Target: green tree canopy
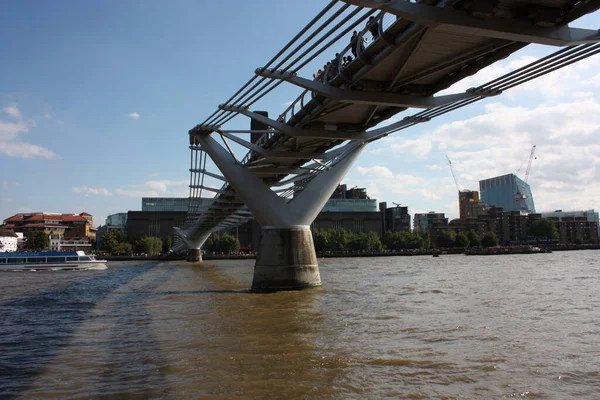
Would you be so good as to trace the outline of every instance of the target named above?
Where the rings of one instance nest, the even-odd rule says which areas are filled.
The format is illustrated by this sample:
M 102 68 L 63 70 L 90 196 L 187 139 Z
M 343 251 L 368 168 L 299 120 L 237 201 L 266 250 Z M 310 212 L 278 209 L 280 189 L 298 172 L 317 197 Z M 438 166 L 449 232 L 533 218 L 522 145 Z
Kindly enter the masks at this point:
M 481 246 L 481 238 L 472 228 L 467 234 L 469 240 L 469 244 L 471 247 L 480 246 Z
M 133 246 L 129 243 L 125 242 L 121 242 L 123 243 L 119 243 L 115 248 L 114 247 L 113 254 L 122 255 L 131 255 L 133 252 Z
M 483 237 L 481 242 L 483 247 L 492 247 L 498 245 L 499 241 L 498 238 L 494 232 L 487 232 Z
M 49 239 L 49 235 L 42 231 L 28 231 L 25 236 L 27 240 L 26 243 L 26 249 L 34 251 L 39 251 L 48 249 L 50 244 Z
M 329 239 L 329 235 L 328 231 L 320 230 L 322 229 L 318 229 L 312 232 L 314 245 L 315 247 L 315 251 L 320 252 L 330 250 Z
M 367 250 L 375 251 L 379 251 L 383 250 L 383 245 L 379 236 L 376 232 L 372 231 L 366 233 L 368 240 L 368 246 Z
M 382 242 L 388 249 L 395 250 L 418 249 L 424 248 L 428 245 L 429 239 L 429 235 L 426 233 L 415 232 L 399 231 L 386 231 L 383 236 Z
M 102 236 L 102 242 L 101 246 L 102 250 L 107 251 L 105 252 L 113 253 L 116 248 L 119 244 L 127 241 L 126 237 L 124 233 L 117 229 L 113 229 Z
M 363 233 L 353 234 L 349 244 L 350 249 L 357 251 L 379 251 L 383 249 L 383 246 L 379 237 L 376 232 L 369 232 L 367 233 Z
M 459 247 L 464 248 L 469 246 L 470 245 L 470 241 L 467 234 L 463 232 L 460 232 L 456 234 L 455 243 L 455 247 Z
M 329 239 L 330 249 L 334 251 L 340 251 L 347 250 L 351 241 L 353 235 L 351 231 L 341 228 L 340 229 L 336 229 L 329 231 Z
M 212 233 L 205 242 L 204 247 L 206 250 L 212 253 L 217 251 L 217 246 L 219 235 L 216 233 Z
M 225 232 L 220 237 L 220 243 L 221 251 L 226 254 L 231 253 L 237 253 L 240 248 L 240 243 L 238 239 L 234 236 Z
M 162 250 L 163 244 L 161 239 L 157 237 L 149 236 L 145 236 L 139 241 L 139 245 L 138 252 L 152 255 L 159 254 Z
M 542 218 L 534 221 L 531 225 L 529 229 L 529 233 L 537 238 L 544 238 L 550 240 L 559 238 L 559 233 L 553 221 L 546 218 Z
M 448 230 L 444 229 L 439 232 L 436 241 L 437 246 L 440 247 L 454 247 L 456 244 L 456 232 L 453 230 Z
M 208 252 L 221 252 L 225 254 L 234 253 L 238 252 L 240 248 L 240 243 L 238 239 L 234 236 L 226 232 L 220 233 L 221 234 L 215 233 L 211 234 L 205 243 L 204 246 Z
M 417 234 L 421 237 L 422 241 L 422 248 L 427 249 L 431 248 L 431 241 L 429 232 L 425 231 L 419 231 L 415 233 Z
M 167 253 L 170 251 L 173 245 L 172 237 L 170 236 L 169 236 L 163 241 L 163 245 L 162 252 L 166 254 Z

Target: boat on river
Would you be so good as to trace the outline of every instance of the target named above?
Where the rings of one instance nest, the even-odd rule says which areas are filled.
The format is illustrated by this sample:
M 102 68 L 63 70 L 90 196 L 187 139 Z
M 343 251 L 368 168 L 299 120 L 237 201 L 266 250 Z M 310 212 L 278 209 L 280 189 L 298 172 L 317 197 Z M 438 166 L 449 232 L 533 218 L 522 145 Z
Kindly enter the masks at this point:
M 94 255 L 88 255 L 83 251 L 67 251 L 63 252 L 0 252 L 0 270 L 7 270 L 11 271 L 24 270 L 74 270 L 95 268 L 105 265 L 106 260 L 97 260 Z

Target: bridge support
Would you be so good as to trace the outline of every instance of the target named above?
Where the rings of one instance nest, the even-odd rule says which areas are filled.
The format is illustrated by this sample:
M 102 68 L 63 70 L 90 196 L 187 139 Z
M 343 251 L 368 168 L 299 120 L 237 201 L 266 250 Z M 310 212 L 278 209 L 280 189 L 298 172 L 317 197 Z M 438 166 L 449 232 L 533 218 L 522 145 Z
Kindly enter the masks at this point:
M 252 285 L 252 290 L 259 291 L 289 290 L 307 288 L 321 285 L 319 269 L 311 232 L 309 226 L 299 226 L 288 228 L 272 228 L 268 227 L 262 229 L 261 236 Z
M 253 279 L 252 290 L 263 291 L 289 290 L 320 286 L 321 282 L 312 235 L 309 227 L 363 149 L 366 144 L 359 142 L 351 142 L 346 145 L 325 169 L 313 175 L 309 181 L 302 183 L 302 189 L 290 200 L 280 197 L 248 168 L 238 163 L 210 134 L 196 135 L 196 139 L 218 167 L 236 193 L 245 203 L 261 226 L 262 231 Z
M 195 238 L 193 237 L 189 237 L 186 231 L 176 227 L 174 230 L 176 234 L 180 236 L 180 237 L 188 248 L 186 259 L 189 262 L 202 262 L 202 253 L 201 249 L 204 244 L 210 235 L 211 235 L 212 231 L 209 231 Z
M 201 249 L 195 249 L 191 248 L 193 249 L 188 249 L 187 258 L 185 259 L 189 262 L 202 262 L 202 254 Z

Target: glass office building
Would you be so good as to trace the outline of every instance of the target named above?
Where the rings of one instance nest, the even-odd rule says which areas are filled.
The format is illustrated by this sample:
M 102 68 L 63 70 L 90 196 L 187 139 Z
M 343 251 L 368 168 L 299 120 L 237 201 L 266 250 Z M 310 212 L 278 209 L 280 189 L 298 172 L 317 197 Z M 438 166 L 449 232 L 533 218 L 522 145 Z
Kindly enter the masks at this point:
M 338 198 L 328 200 L 321 212 L 378 212 L 377 200 L 373 199 L 336 199 Z
M 188 212 L 188 198 L 169 198 L 165 197 L 161 198 L 149 197 L 142 197 L 142 211 L 154 212 L 159 211 L 171 211 Z
M 551 212 L 541 212 L 543 218 L 550 218 L 548 217 L 558 218 L 560 222 L 564 217 L 586 217 L 588 221 L 596 221 L 598 228 L 598 234 L 600 237 L 600 213 L 592 209 L 590 210 L 572 211 L 568 211 L 558 210 Z
M 125 227 L 127 224 L 127 213 L 116 213 L 118 214 L 113 214 L 108 216 L 105 221 L 105 225 L 110 226 L 116 226 Z
M 179 198 L 157 197 L 142 197 L 142 211 L 153 212 L 159 212 L 163 211 L 172 212 L 187 212 L 189 203 L 188 198 Z M 212 198 L 201 198 L 199 205 L 202 206 L 207 206 L 211 204 L 214 199 Z
M 480 181 L 479 185 L 481 196 L 481 201 L 487 205 L 491 206 L 500 207 L 505 211 L 523 211 L 529 213 L 535 213 L 535 207 L 533 197 L 531 191 L 530 186 L 514 174 L 508 174 Z
M 414 231 L 426 231 L 430 228 L 434 226 L 448 226 L 448 220 L 444 213 L 437 213 L 433 211 L 427 213 L 415 213 L 414 218 Z

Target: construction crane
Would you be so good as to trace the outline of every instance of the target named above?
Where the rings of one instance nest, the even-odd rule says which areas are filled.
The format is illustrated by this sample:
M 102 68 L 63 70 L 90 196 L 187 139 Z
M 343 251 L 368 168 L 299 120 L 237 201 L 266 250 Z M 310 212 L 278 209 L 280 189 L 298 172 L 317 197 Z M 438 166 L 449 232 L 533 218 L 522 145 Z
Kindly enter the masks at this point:
M 458 192 L 461 192 L 456 176 L 453 168 L 452 163 L 447 154 L 446 156 L 447 160 L 450 168 L 450 170 L 454 179 L 455 184 L 457 188 Z
M 536 145 L 533 145 L 530 154 L 526 171 L 523 182 L 522 188 L 517 191 L 517 200 L 521 202 L 521 213 L 528 211 L 526 203 L 527 195 L 525 192 L 527 183 L 535 153 Z

